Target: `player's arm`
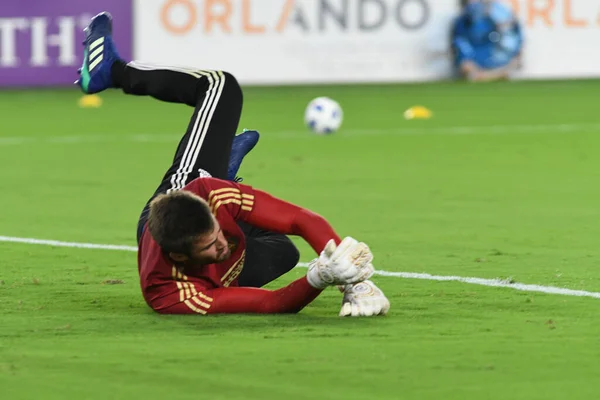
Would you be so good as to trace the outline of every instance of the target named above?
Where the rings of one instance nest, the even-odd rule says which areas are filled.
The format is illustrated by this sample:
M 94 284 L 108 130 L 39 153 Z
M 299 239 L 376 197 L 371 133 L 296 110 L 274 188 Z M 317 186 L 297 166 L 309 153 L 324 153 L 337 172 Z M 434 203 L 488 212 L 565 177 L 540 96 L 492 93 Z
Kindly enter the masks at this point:
M 332 227 L 323 217 L 311 211 L 277 198 L 263 191 L 255 189 L 250 186 L 221 180 L 213 178 L 204 178 L 193 181 L 185 188 L 205 198 L 216 215 L 224 208 L 236 219 L 245 221 L 256 227 L 267 230 L 284 234 L 300 236 L 309 243 L 316 253 L 320 253 L 330 239 L 334 240 L 335 244 L 339 244 L 341 240 Z
M 367 279 L 373 274 L 372 255 L 364 243 L 359 243 L 351 238 L 346 238 L 337 247 L 332 239 L 326 245 L 318 258 L 313 262 L 306 275 L 283 288 L 272 291 L 263 289 L 231 287 L 219 288 L 208 287 L 203 280 L 185 276 L 174 267 L 172 279 L 157 279 L 147 285 L 142 281 L 143 291 L 146 301 L 155 311 L 165 314 L 202 314 L 243 313 L 268 313 L 272 314 L 289 313 L 297 313 L 310 303 L 328 286 L 361 282 Z
M 316 213 L 283 200 L 269 194 L 263 191 L 254 189 L 254 203 L 252 212 L 244 216 L 244 220 L 254 226 L 259 228 L 284 234 L 301 236 L 312 247 L 317 254 L 321 252 L 329 240 L 333 239 L 337 245 L 341 242 L 340 238 L 336 233 L 333 228 L 323 217 Z
M 162 314 L 197 314 L 201 315 L 230 313 L 269 314 L 297 313 L 314 300 L 323 290 L 312 287 L 308 282 L 307 278 L 303 277 L 280 289 L 271 291 L 263 289 L 234 287 L 207 289 L 192 280 L 182 281 L 165 281 L 155 286 L 148 292 L 147 301 L 153 310 Z
M 324 247 L 328 240 L 333 239 L 337 244 L 341 241 L 331 226 L 324 218 L 313 212 L 285 201 L 259 190 L 254 190 L 254 204 L 252 212 L 245 217 L 246 221 L 260 228 L 287 234 L 300 235 L 310 244 L 317 253 Z M 340 316 L 368 316 L 385 315 L 389 311 L 390 303 L 383 293 L 373 282 L 365 281 L 357 284 L 351 284 L 344 286 L 344 296 Z M 344 246 L 346 238 L 339 247 Z

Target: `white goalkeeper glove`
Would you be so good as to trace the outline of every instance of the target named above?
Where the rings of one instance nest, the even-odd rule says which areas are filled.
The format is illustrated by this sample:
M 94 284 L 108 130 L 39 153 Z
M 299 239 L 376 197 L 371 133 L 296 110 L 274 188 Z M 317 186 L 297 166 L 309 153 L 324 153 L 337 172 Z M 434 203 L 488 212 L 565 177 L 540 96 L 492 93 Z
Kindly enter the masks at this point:
M 309 264 L 309 269 L 307 275 L 307 279 L 310 285 L 318 289 L 323 289 L 328 286 L 333 285 L 343 285 L 361 282 L 371 277 L 374 272 L 374 268 L 371 263 L 373 256 L 367 245 L 350 237 L 346 237 L 337 248 L 333 239 L 329 241 L 319 256 Z
M 386 315 L 390 308 L 390 303 L 381 290 L 369 279 L 359 283 L 343 287 L 343 291 L 344 295 L 342 303 L 342 307 L 339 315 L 343 317 L 347 316 L 356 317 L 365 317 L 381 315 Z

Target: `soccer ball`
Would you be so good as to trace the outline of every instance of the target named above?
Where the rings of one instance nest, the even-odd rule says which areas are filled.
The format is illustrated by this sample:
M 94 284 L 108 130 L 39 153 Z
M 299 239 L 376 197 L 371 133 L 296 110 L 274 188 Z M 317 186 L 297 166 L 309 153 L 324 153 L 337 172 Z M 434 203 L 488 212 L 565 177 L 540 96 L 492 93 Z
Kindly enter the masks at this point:
M 326 97 L 319 97 L 312 100 L 308 105 L 305 111 L 305 123 L 310 130 L 317 134 L 322 135 L 334 133 L 340 128 L 343 120 L 343 112 L 339 104 L 333 99 Z

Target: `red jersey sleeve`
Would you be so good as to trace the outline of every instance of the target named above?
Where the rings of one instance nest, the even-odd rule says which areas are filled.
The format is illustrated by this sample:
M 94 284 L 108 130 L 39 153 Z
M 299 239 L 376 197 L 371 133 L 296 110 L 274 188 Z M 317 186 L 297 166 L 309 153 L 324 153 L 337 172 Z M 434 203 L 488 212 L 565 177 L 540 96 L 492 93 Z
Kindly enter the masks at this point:
M 321 252 L 330 239 L 334 239 L 337 245 L 341 241 L 331 225 L 319 214 L 298 206 L 259 190 L 254 190 L 254 203 L 252 213 L 245 216 L 245 220 L 252 225 L 263 229 L 285 234 L 301 236 L 304 240 L 308 242 L 317 254 Z
M 170 277 L 164 269 L 152 271 L 149 275 L 142 274 L 143 295 L 148 305 L 155 311 L 162 314 L 198 314 L 202 315 L 228 313 L 297 313 L 310 303 L 321 293 L 320 289 L 313 288 L 304 277 L 280 289 L 272 291 L 263 289 L 234 287 L 216 288 L 201 279 L 187 275 L 175 266 L 170 266 Z
M 198 314 L 202 315 L 213 314 L 264 313 L 268 314 L 297 313 L 314 300 L 323 291 L 311 287 L 306 278 L 303 277 L 280 289 L 271 291 L 263 289 L 243 287 L 212 288 L 204 290 L 192 281 L 182 280 L 163 283 L 157 290 L 161 294 L 148 303 L 157 312 L 163 314 Z

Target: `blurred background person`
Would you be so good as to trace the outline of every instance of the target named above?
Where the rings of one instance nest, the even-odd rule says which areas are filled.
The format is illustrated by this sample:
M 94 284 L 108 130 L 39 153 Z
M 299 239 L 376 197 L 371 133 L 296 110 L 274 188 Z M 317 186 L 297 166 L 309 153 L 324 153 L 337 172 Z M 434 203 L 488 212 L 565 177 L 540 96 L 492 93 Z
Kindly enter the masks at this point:
M 451 37 L 455 68 L 460 76 L 472 81 L 489 81 L 509 78 L 512 72 L 519 68 L 523 43 L 522 29 L 511 8 L 507 5 L 495 0 L 472 0 L 463 2 L 462 14 L 453 22 Z

